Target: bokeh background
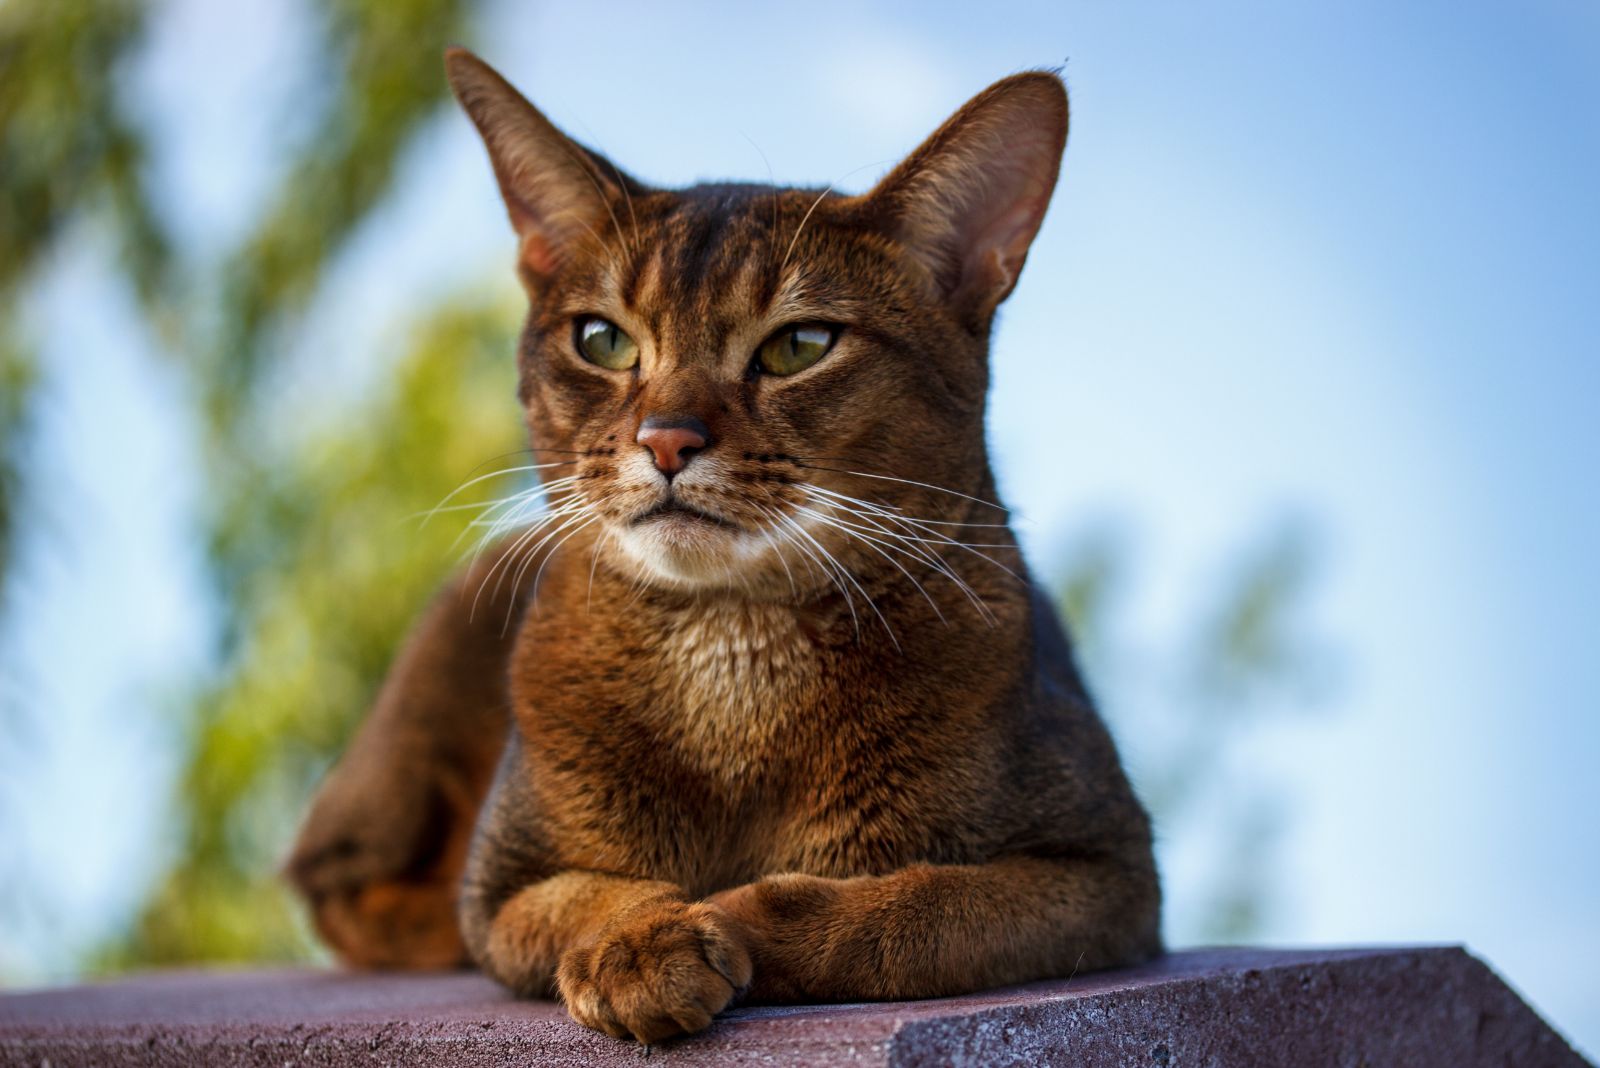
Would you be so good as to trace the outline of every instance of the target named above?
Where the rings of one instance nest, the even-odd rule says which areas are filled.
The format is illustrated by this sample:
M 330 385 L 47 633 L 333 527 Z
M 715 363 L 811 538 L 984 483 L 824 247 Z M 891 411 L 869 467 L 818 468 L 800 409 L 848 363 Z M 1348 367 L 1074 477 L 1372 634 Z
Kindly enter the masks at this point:
M 0 981 L 27 984 L 184 961 L 316 958 L 303 920 L 272 875 L 308 793 L 358 719 L 409 616 L 450 566 L 461 515 L 421 525 L 415 515 L 519 446 L 510 343 L 520 317 L 510 238 L 480 146 L 446 97 L 439 52 L 448 41 L 474 45 L 570 132 L 659 184 L 729 177 L 861 190 L 977 89 L 1018 68 L 1064 65 L 1075 111 L 1059 195 L 995 337 L 992 450 L 1032 559 L 1080 628 L 1087 666 L 1159 829 L 1172 942 L 1467 942 L 1590 1052 L 1600 1051 L 1600 871 L 1595 824 L 1600 796 L 1600 7 L 1589 0 L 1304 4 L 1234 2 L 722 5 L 364 0 L 0 0 Z M 486 496 L 515 488 L 510 474 L 474 486 Z

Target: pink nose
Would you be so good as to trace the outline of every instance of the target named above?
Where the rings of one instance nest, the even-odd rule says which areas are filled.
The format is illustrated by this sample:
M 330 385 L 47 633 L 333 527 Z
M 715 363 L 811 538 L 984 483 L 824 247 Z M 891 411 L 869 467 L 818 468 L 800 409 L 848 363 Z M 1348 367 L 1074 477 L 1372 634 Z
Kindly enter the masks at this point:
M 694 454 L 708 445 L 709 433 L 703 421 L 692 417 L 646 418 L 635 439 L 652 451 L 656 467 L 670 478 L 683 469 Z

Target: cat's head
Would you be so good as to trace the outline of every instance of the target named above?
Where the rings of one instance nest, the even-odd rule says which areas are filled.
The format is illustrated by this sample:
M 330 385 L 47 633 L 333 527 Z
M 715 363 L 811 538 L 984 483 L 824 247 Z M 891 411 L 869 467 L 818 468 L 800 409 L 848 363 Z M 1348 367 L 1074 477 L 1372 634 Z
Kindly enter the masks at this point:
M 536 461 L 544 467 L 559 514 L 547 530 L 558 537 L 588 524 L 607 560 L 643 580 L 689 588 L 726 586 L 757 590 L 838 584 L 841 569 L 911 567 L 1005 518 L 993 499 L 983 433 L 989 330 L 994 311 L 1012 290 L 1055 185 L 1067 129 L 1067 99 L 1059 77 L 1040 71 L 1008 77 L 980 93 L 865 195 L 721 183 L 670 191 L 646 186 L 561 133 L 493 70 L 466 51 L 447 53 L 450 84 L 482 135 L 519 241 L 518 272 L 531 304 L 520 346 L 520 386 Z

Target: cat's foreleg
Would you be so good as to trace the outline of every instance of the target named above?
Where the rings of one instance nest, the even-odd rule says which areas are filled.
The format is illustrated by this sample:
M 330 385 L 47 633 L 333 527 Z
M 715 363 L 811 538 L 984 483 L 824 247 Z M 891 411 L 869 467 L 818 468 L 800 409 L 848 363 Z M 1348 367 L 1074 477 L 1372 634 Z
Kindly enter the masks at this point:
M 345 962 L 366 967 L 441 967 L 463 962 L 464 953 L 456 918 L 457 887 L 474 823 L 510 728 L 504 675 L 514 630 L 503 621 L 519 608 L 517 591 L 497 588 L 473 605 L 485 571 L 499 553 L 490 552 L 481 566 L 461 573 L 439 593 L 417 623 L 386 679 L 374 706 L 344 754 L 322 783 L 303 821 L 285 871 L 309 904 L 317 931 Z
M 749 984 L 751 960 L 725 916 L 709 905 L 690 902 L 679 887 L 666 883 L 592 872 L 566 871 L 522 889 L 508 899 L 488 922 L 477 957 L 487 973 L 524 996 L 560 996 L 575 1021 L 619 1038 L 634 1038 L 645 1044 L 702 1029 Z
M 461 899 L 461 927 L 472 958 L 487 974 L 524 997 L 560 996 L 576 1021 L 619 1038 L 635 1038 L 644 1044 L 705 1028 L 750 982 L 751 961 L 729 918 L 711 905 L 695 902 L 675 883 L 597 871 L 563 869 L 542 830 L 541 809 L 531 770 L 523 765 L 520 736 L 514 729 L 468 861 Z
M 753 957 L 754 977 L 747 999 L 760 1002 L 895 999 L 950 995 L 1146 960 L 1160 952 L 1158 883 L 1148 862 L 1107 859 L 1046 859 L 1017 856 L 978 865 L 915 865 L 886 875 L 833 879 L 794 874 L 773 876 L 717 894 L 707 902 L 735 920 Z
M 563 871 L 517 891 L 497 907 L 484 908 L 469 884 L 462 925 L 479 967 L 518 994 L 532 998 L 560 997 L 575 1021 L 617 1038 L 651 1042 L 701 1030 L 750 983 L 750 956 L 720 910 L 691 900 L 674 884 L 590 871 Z

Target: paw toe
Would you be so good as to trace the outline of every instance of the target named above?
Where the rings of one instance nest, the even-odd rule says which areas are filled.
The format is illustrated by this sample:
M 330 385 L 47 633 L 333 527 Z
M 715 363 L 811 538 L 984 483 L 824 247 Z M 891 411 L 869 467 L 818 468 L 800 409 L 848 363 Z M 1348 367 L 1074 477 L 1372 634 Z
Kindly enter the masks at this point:
M 703 1030 L 751 979 L 749 953 L 718 924 L 715 912 L 700 906 L 677 905 L 646 917 L 637 917 L 603 934 L 595 943 L 567 952 L 558 968 L 558 985 L 574 1020 L 616 1036 L 619 1030 L 647 1045 Z

